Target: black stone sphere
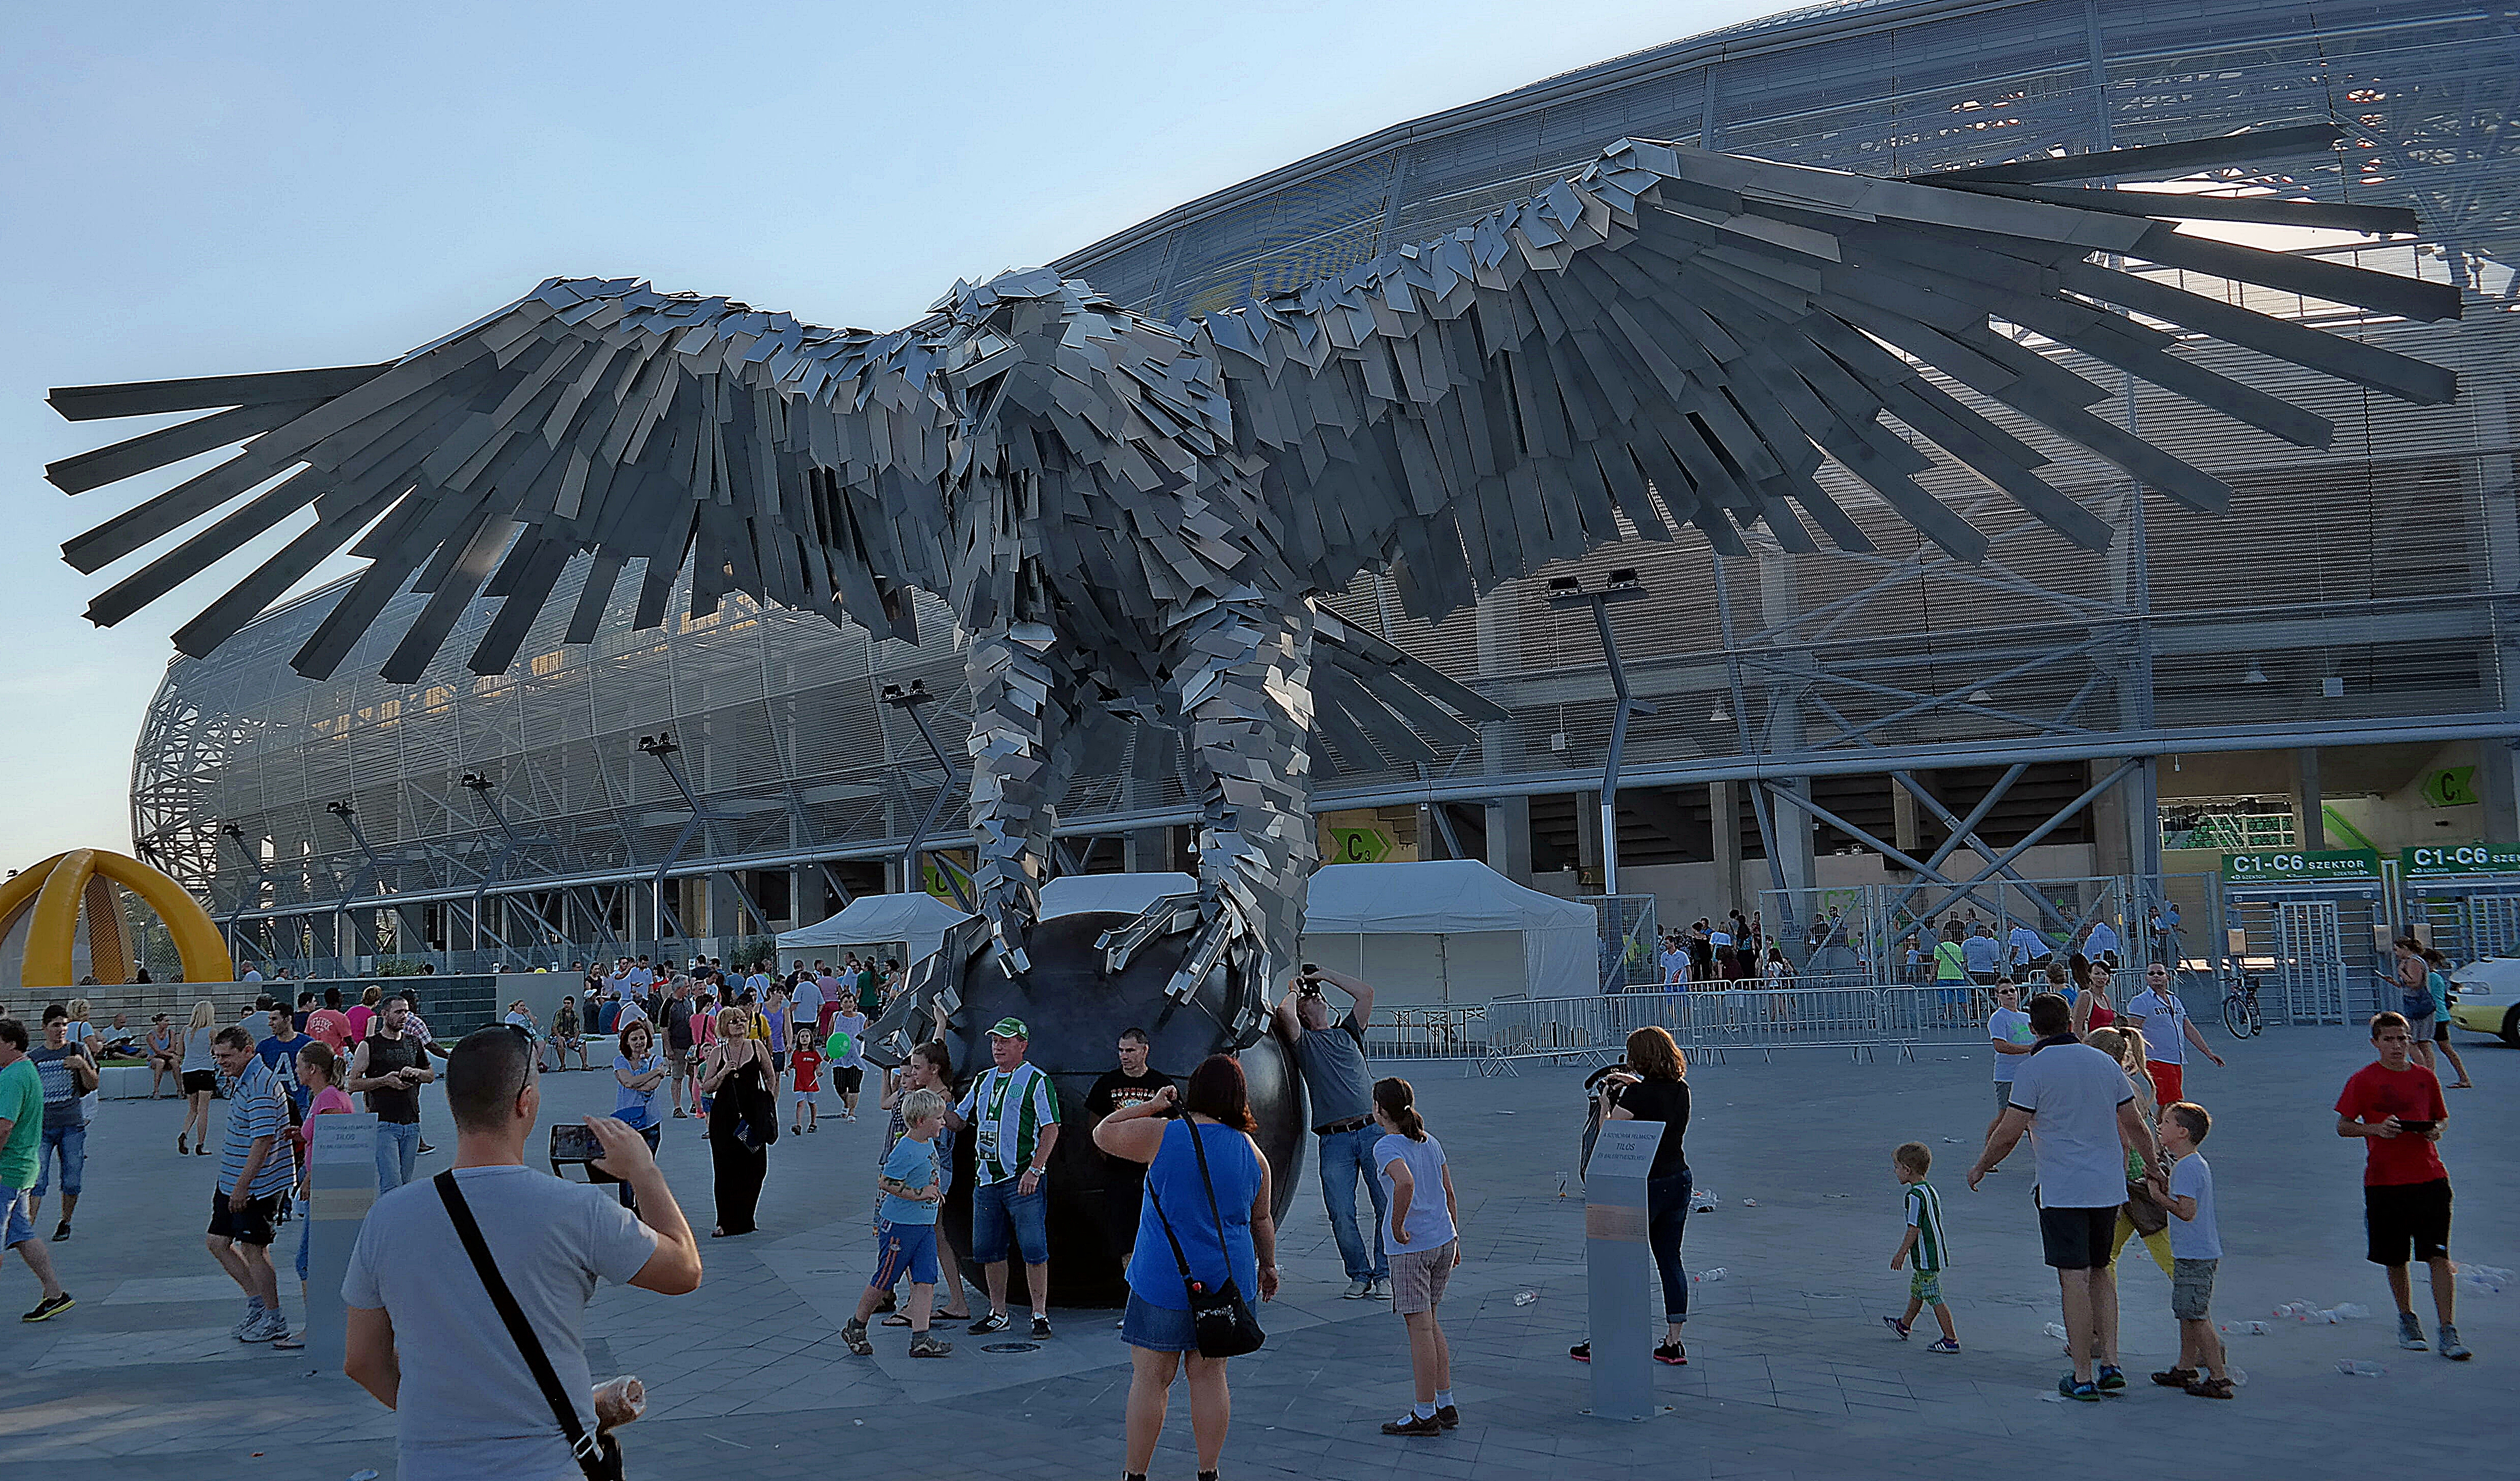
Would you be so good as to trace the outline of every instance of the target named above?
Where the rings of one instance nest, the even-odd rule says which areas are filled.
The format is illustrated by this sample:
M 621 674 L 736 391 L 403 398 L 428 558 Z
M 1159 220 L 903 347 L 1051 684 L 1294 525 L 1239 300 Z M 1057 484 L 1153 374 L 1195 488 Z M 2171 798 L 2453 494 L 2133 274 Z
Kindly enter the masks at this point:
M 1093 1145 L 1085 1100 L 1097 1078 L 1118 1066 L 1116 1044 L 1123 1029 L 1141 1026 L 1152 1040 L 1148 1063 L 1182 1083 L 1204 1058 L 1231 1047 L 1219 1014 L 1229 987 L 1223 966 L 1189 1005 L 1177 1005 L 1162 995 L 1192 936 L 1176 935 L 1148 944 L 1118 975 L 1105 975 L 1097 937 L 1134 919 L 1114 912 L 1058 918 L 1034 926 L 1025 947 L 1031 969 L 1011 979 L 982 952 L 964 964 L 951 1051 L 958 1099 L 992 1062 L 987 1029 L 1008 1015 L 1020 1018 L 1031 1032 L 1026 1060 L 1049 1074 L 1058 1094 L 1062 1130 L 1049 1165 L 1047 1220 L 1053 1303 L 1066 1308 L 1119 1307 L 1127 1297 L 1118 1252 L 1135 1236 L 1137 1204 L 1120 1208 L 1106 1191 L 1109 1159 Z M 1273 1034 L 1239 1052 L 1259 1144 L 1272 1173 L 1273 1214 L 1282 1221 L 1300 1174 L 1307 1125 L 1299 1081 L 1283 1045 Z M 978 1286 L 982 1273 L 968 1260 L 974 1138 L 967 1132 L 955 1139 L 956 1179 L 941 1217 L 942 1234 L 963 1260 L 966 1279 Z M 1010 1309 L 1020 1312 L 1029 1301 L 1019 1250 L 1010 1247 Z

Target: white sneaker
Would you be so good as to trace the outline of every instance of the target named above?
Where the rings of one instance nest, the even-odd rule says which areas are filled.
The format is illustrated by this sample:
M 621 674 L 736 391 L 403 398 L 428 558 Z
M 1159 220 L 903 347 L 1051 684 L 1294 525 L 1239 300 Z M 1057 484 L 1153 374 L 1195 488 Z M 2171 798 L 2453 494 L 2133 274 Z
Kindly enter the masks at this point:
M 1390 1283 L 1387 1279 L 1371 1281 L 1362 1299 L 1385 1302 L 1392 1300 L 1392 1293 Z
M 257 1298 L 248 1297 L 247 1302 L 246 1309 L 240 1320 L 231 1325 L 231 1333 L 241 1340 L 246 1340 L 246 1333 L 263 1323 L 268 1314 Z
M 1352 1281 L 1343 1294 L 1343 1299 L 1366 1299 L 1371 1294 L 1372 1282 L 1367 1279 L 1357 1279 Z

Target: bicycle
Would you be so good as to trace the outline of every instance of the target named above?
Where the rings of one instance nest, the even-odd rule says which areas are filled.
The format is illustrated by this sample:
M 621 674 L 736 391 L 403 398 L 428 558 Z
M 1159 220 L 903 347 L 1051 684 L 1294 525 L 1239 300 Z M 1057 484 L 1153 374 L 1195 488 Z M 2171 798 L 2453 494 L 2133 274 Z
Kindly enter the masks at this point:
M 2258 986 L 2254 977 L 2241 975 L 2228 988 L 2222 1004 L 2223 1020 L 2227 1029 L 2233 1037 L 2244 1039 L 2258 1036 L 2263 1031 L 2263 1018 L 2258 996 Z

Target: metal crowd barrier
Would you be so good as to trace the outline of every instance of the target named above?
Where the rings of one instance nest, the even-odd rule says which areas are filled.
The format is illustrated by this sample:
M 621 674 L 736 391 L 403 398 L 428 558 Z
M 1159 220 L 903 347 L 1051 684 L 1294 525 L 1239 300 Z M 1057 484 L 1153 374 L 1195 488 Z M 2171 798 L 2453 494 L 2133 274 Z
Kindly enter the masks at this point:
M 1869 987 L 1826 986 L 1775 988 L 1697 983 L 1684 989 L 1575 998 L 1497 1001 L 1487 1004 L 1476 1036 L 1482 1074 L 1516 1073 L 1515 1062 L 1526 1059 L 1604 1063 L 1622 1056 L 1628 1035 L 1641 1027 L 1661 1026 L 1687 1053 L 1719 1059 L 1735 1051 L 1769 1054 L 1787 1049 L 1841 1049 L 1862 1059 L 1885 1041 L 1878 990 Z
M 1483 1075 L 1511 1074 L 1522 1059 L 1599 1064 L 1622 1057 L 1627 1036 L 1639 1027 L 1660 1026 L 1689 1055 L 1717 1058 L 1735 1051 L 1772 1054 L 1790 1049 L 1836 1049 L 1862 1061 L 1886 1047 L 1908 1060 L 1919 1049 L 1983 1045 L 1993 1002 L 1986 989 L 1971 984 L 1915 986 L 1852 983 L 1834 976 L 1780 988 L 1719 982 L 1579 997 L 1495 1000 L 1480 1006 L 1378 1008 L 1368 1032 L 1368 1053 L 1375 1057 L 1476 1059 Z M 2139 967 L 2119 971 L 2112 995 L 2119 1010 L 2144 985 Z M 2197 982 L 2182 981 L 2191 1012 L 2202 1003 Z

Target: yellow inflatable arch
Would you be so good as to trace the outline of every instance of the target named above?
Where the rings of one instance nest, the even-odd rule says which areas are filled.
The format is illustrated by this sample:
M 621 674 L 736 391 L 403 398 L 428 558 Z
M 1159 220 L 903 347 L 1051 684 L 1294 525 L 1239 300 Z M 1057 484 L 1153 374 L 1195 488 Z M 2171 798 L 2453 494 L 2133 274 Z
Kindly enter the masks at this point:
M 21 915 L 32 910 L 22 973 L 22 987 L 68 987 L 73 985 L 73 945 L 83 900 L 90 915 L 92 965 L 96 964 L 99 922 L 110 919 L 111 884 L 120 884 L 141 897 L 167 926 L 189 982 L 220 982 L 234 979 L 233 961 L 218 928 L 195 899 L 171 877 L 142 861 L 110 851 L 81 849 L 65 852 L 37 864 L 0 883 L 0 938 L 6 938 Z M 112 940 L 119 951 L 118 921 Z

